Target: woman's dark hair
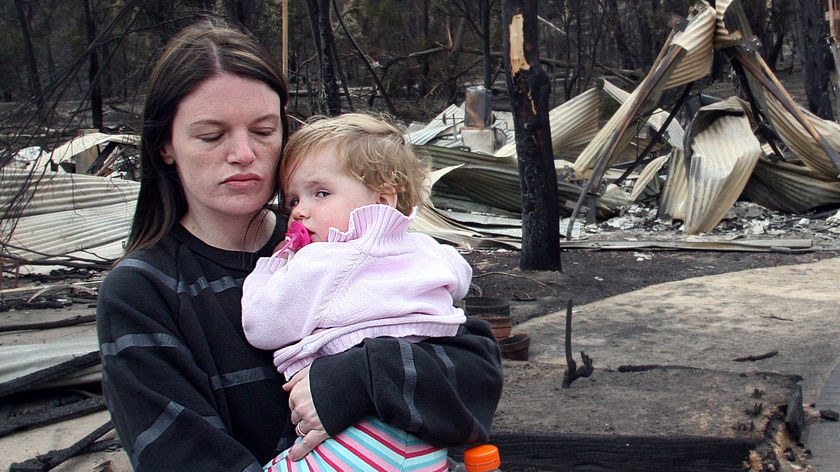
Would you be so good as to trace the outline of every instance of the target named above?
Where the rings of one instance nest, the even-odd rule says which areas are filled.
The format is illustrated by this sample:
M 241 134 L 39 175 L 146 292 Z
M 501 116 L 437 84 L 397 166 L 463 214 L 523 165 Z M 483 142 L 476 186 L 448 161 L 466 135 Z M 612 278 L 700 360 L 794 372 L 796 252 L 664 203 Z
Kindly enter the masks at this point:
M 182 100 L 208 79 L 224 72 L 258 80 L 266 84 L 277 93 L 280 99 L 284 144 L 290 132 L 286 109 L 288 98 L 288 88 L 281 69 L 268 52 L 255 38 L 218 22 L 204 21 L 183 29 L 169 42 L 151 74 L 144 107 L 141 137 L 141 184 L 132 226 L 125 252 L 152 246 L 171 230 L 187 211 L 187 203 L 180 178 L 174 164 L 164 164 L 161 154 L 163 147 L 170 141 L 173 119 Z

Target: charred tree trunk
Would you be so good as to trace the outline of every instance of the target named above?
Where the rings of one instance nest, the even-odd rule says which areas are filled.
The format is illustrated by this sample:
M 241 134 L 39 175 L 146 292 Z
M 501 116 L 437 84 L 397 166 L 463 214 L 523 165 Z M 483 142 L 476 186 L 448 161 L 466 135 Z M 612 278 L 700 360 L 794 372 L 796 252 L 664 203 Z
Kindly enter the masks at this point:
M 651 12 L 646 11 L 644 6 L 640 3 L 636 5 L 635 11 L 640 42 L 638 51 L 639 65 L 643 70 L 648 70 L 653 64 L 655 57 L 654 46 L 650 24 L 651 18 L 654 14 L 657 6 L 657 2 L 652 2 L 651 8 Z
M 104 132 L 102 90 L 100 83 L 98 53 L 98 49 L 95 44 L 97 36 L 95 23 L 91 9 L 90 0 L 83 0 L 87 36 L 89 47 L 89 71 L 88 76 L 90 99 L 92 118 L 92 127 Z
M 420 66 L 422 73 L 419 94 L 421 97 L 427 95 L 430 88 L 429 86 L 429 82 L 431 70 L 431 62 L 428 56 L 423 55 L 419 60 Z M 422 27 L 422 36 L 424 49 L 429 48 L 431 44 L 429 32 L 429 19 L 430 9 L 429 0 L 423 0 L 422 6 L 423 10 Z
M 334 37 L 330 17 L 330 0 L 306 0 L 313 36 L 318 54 L 321 85 L 318 107 L 327 115 L 334 116 L 341 113 L 340 91 L 337 83 L 334 62 Z
M 37 63 L 31 38 L 29 24 L 24 5 L 22 0 L 15 0 L 15 4 L 19 18 L 28 66 L 28 73 L 30 98 L 36 102 L 39 112 L 43 109 L 43 99 L 38 71 Z
M 559 243 L 559 213 L 557 193 L 557 180 L 552 151 L 550 123 L 548 117 L 550 82 L 539 61 L 538 53 L 537 0 L 504 0 L 502 24 L 507 29 L 504 35 L 504 62 L 507 86 L 510 95 L 514 122 L 522 198 L 522 246 L 519 266 L 524 270 L 561 270 Z
M 447 65 L 448 72 L 446 82 L 446 100 L 448 104 L 453 104 L 457 103 L 458 93 L 457 79 L 459 74 L 459 67 L 464 34 L 466 26 L 466 19 L 462 18 L 458 21 L 458 25 L 451 45 L 451 49 L 448 57 L 449 61 Z
M 330 6 L 331 0 L 320 0 L 319 4 L 320 44 L 322 49 L 321 76 L 323 82 L 324 98 L 328 115 L 333 116 L 341 113 L 341 104 L 339 87 L 336 79 L 335 54 L 335 41 L 330 18 Z
M 492 90 L 492 78 L 490 34 L 490 5 L 489 0 L 480 0 L 479 4 L 480 6 L 481 23 L 482 27 L 481 34 L 481 38 L 483 58 L 483 81 L 484 87 L 488 90 Z
M 379 93 L 392 116 L 397 116 L 397 111 L 392 102 L 382 81 L 349 30 L 344 23 L 341 13 L 336 10 L 336 16 L 346 36 L 358 54 L 362 62 L 366 67 Z M 341 65 L 334 47 L 335 43 L 333 41 L 332 58 L 333 56 L 335 66 L 338 70 L 340 76 L 342 76 L 341 71 Z M 349 107 L 353 108 L 352 100 L 346 85 L 347 81 L 342 78 Z M 377 95 L 372 94 L 370 100 L 369 106 L 373 107 L 373 101 Z M 335 2 L 332 6 L 336 7 Z
M 626 69 L 633 69 L 636 65 L 635 55 L 631 47 L 624 30 L 623 20 L 619 13 L 619 9 L 617 0 L 607 0 L 604 7 L 607 20 L 605 25 L 612 39 L 612 44 L 616 47 L 621 68 Z
M 808 109 L 816 115 L 822 118 L 832 120 L 833 116 L 829 92 L 829 74 L 828 65 L 830 58 L 827 44 L 824 39 L 828 34 L 827 24 L 824 19 L 824 8 L 821 2 L 815 2 L 811 0 L 797 0 L 797 16 L 799 24 L 800 36 L 802 43 L 805 90 L 808 101 Z
M 227 13 L 228 18 L 232 19 L 237 23 L 249 31 L 255 32 L 258 28 L 259 19 L 262 13 L 263 3 L 261 0 L 225 0 L 224 7 Z

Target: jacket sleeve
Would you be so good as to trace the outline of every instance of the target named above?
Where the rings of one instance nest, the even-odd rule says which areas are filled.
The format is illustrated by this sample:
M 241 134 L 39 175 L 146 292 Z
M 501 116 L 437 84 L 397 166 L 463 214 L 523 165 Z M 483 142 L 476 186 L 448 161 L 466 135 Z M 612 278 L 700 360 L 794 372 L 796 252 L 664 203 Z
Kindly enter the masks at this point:
M 216 408 L 207 374 L 201 370 L 180 335 L 173 314 L 175 310 L 170 293 L 166 288 L 133 270 L 118 267 L 113 270 L 102 284 L 97 310 L 97 324 L 102 362 L 104 395 L 114 423 L 135 471 L 146 472 L 197 470 L 206 471 L 262 471 L 258 461 L 244 446 L 232 438 Z
M 294 317 L 284 316 L 284 311 L 289 309 L 292 304 L 301 299 L 300 290 L 296 288 L 299 281 L 288 272 L 288 259 L 275 254 L 271 258 L 263 257 L 258 260 L 254 269 L 244 280 L 241 304 L 242 308 L 242 326 L 247 340 L 255 347 L 268 350 L 275 350 L 302 339 L 304 335 L 300 328 L 307 312 L 296 309 L 293 310 Z
M 392 338 L 366 339 L 362 345 L 341 353 L 316 359 L 309 373 L 316 410 L 327 432 L 332 436 L 368 415 L 373 415 L 394 426 L 414 434 L 431 444 L 453 446 L 485 441 L 489 438 L 490 427 L 502 390 L 503 378 L 499 348 L 486 322 L 469 318 L 457 336 L 445 338 L 432 338 L 416 344 Z

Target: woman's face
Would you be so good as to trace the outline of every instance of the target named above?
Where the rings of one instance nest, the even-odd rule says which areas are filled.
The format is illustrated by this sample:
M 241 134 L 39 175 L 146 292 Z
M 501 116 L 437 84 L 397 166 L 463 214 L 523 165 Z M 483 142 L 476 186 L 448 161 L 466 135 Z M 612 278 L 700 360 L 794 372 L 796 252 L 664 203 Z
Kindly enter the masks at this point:
M 168 164 L 175 163 L 185 192 L 188 208 L 182 222 L 201 225 L 213 222 L 233 222 L 251 218 L 273 195 L 277 170 L 283 139 L 280 98 L 267 84 L 257 80 L 227 73 L 223 73 L 205 81 L 180 102 L 173 120 L 171 141 L 163 147 L 162 158 Z

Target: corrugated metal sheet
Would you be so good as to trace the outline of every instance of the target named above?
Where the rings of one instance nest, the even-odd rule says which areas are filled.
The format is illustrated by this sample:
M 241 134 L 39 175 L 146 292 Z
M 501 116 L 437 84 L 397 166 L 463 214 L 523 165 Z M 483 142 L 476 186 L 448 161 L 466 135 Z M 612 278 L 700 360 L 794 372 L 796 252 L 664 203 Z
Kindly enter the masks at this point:
M 634 139 L 633 135 L 622 130 L 623 124 L 632 111 L 634 106 L 635 96 L 639 94 L 638 88 L 628 95 L 627 101 L 623 102 L 618 109 L 585 148 L 574 162 L 572 167 L 576 179 L 583 179 L 587 178 L 598 159 L 606 150 L 607 146 L 616 135 L 621 137 L 616 147 L 616 151 L 612 156 L 620 156 L 622 152 L 630 143 Z M 620 159 L 611 158 L 608 164 L 614 164 L 618 162 L 628 162 L 628 158 Z
M 685 136 L 685 132 L 681 124 L 676 120 L 671 120 L 663 136 L 672 147 L 676 147 L 682 149 Z M 661 130 L 670 113 L 660 108 L 657 108 L 650 113 L 646 123 L 651 126 L 654 130 Z M 629 99 L 630 94 L 605 79 L 604 84 L 604 91 L 619 103 L 624 103 Z
M 447 136 L 452 139 L 446 140 L 451 145 L 457 145 L 459 141 L 454 139 L 457 129 L 462 126 L 465 118 L 465 114 L 463 106 L 459 106 L 452 104 L 423 126 L 411 126 L 412 131 L 408 133 L 407 141 L 415 145 L 423 145 L 427 144 L 436 138 Z M 448 146 L 441 142 L 436 144 L 442 146 Z
M 670 154 L 668 166 L 669 171 L 661 199 L 657 217 L 665 220 L 685 220 L 688 189 L 688 168 L 683 150 L 679 148 L 674 148 Z
M 676 34 L 672 42 L 673 45 L 684 49 L 686 53 L 665 84 L 664 89 L 674 88 L 697 80 L 706 76 L 710 72 L 713 60 L 713 44 L 716 21 L 715 9 L 705 2 L 699 2 L 690 9 L 688 25 L 685 30 Z
M 670 44 L 665 45 L 663 53 L 642 82 L 627 98 L 581 154 L 573 166 L 576 178 L 581 179 L 588 177 L 591 171 L 600 160 L 605 159 L 608 166 L 628 160 L 623 152 L 636 137 L 627 128 L 649 110 L 646 104 L 654 104 L 658 102 L 663 90 L 701 78 L 707 75 L 710 69 L 713 52 L 711 48 L 715 17 L 714 12 L 704 1 L 696 6 L 685 30 L 675 35 Z
M 752 177 L 744 190 L 744 196 L 750 200 L 765 207 L 793 214 L 801 214 L 823 206 L 837 205 L 840 200 L 840 181 L 828 179 L 804 166 L 785 163 L 774 163 L 766 159 L 760 159 L 752 173 Z
M 710 231 L 716 226 L 739 197 L 762 153 L 761 145 L 754 134 L 749 121 L 736 100 L 728 100 L 701 109 L 694 123 L 704 123 L 705 127 L 701 130 L 692 130 L 693 139 L 690 144 L 691 152 L 688 180 L 688 197 L 684 232 L 691 234 Z M 716 117 L 712 120 L 704 120 L 703 113 L 711 113 Z M 731 114 L 740 110 L 742 115 Z
M 688 165 L 685 159 L 685 152 L 681 149 L 674 149 L 668 161 L 668 176 L 665 182 L 665 188 L 662 192 L 662 197 L 659 202 L 659 211 L 657 216 L 665 221 L 674 220 L 685 220 L 686 203 L 688 200 Z
M 741 44 L 744 38 L 741 31 L 730 31 L 724 21 L 724 17 L 727 10 L 732 3 L 732 0 L 716 0 L 715 5 L 715 12 L 716 20 L 713 46 L 716 49 L 722 49 L 735 46 Z
M 664 155 L 655 159 L 646 165 L 639 174 L 633 187 L 630 197 L 630 201 L 636 201 L 651 181 L 655 178 L 657 174 L 668 161 L 670 159 L 670 155 Z
M 99 348 L 96 336 L 86 336 L 78 339 L 66 340 L 52 340 L 47 343 L 0 346 L 0 384 L 13 381 L 25 376 L 74 359 L 87 354 L 97 352 Z M 82 376 L 89 380 L 88 376 L 95 372 L 96 377 L 101 370 L 101 365 L 81 372 L 74 372 L 74 376 Z
M 42 175 L 33 175 L 28 172 L 8 168 L 0 171 L 0 201 L 5 202 L 1 208 L 5 209 L 7 204 L 17 201 L 14 216 L 24 217 L 70 210 L 111 205 L 135 200 L 140 183 L 118 178 L 100 177 L 83 174 L 73 174 L 61 172 L 47 172 Z
M 108 134 L 97 132 L 78 137 L 58 147 L 51 152 L 42 154 L 34 166 L 37 169 L 41 169 L 49 162 L 60 163 L 71 159 L 78 154 L 93 147 L 112 142 L 135 146 L 139 146 L 140 142 L 140 137 L 136 135 Z
M 458 166 L 445 174 L 434 186 L 433 196 L 454 196 L 467 199 L 477 204 L 490 206 L 501 212 L 519 214 L 521 210 L 521 196 L 520 179 L 517 161 L 511 157 L 497 157 L 460 150 L 433 146 L 421 146 L 420 150 L 431 157 L 433 169 Z M 569 199 L 577 198 L 581 191 L 579 185 L 558 179 L 558 199 L 561 206 Z M 615 208 L 627 202 L 629 195 L 619 195 L 614 193 L 601 197 L 598 202 L 598 211 L 607 212 L 609 208 Z
M 549 111 L 549 120 L 551 129 L 552 149 L 555 156 L 572 161 L 576 159 L 579 151 L 591 141 L 598 133 L 598 125 L 600 98 L 600 89 L 592 88 Z M 508 143 L 495 152 L 496 156 L 516 157 L 516 143 L 512 138 Z
M 440 125 L 436 127 L 426 127 L 409 133 L 406 137 L 406 141 L 414 145 L 425 145 L 445 132 L 451 132 L 452 126 L 450 125 Z
M 769 94 L 765 94 L 765 100 L 767 104 L 767 115 L 773 126 L 787 146 L 811 169 L 825 178 L 837 180 L 839 171 L 834 166 L 831 160 L 817 142 L 791 114 L 787 112 L 779 101 Z M 801 112 L 823 138 L 836 150 L 840 150 L 840 124 L 819 118 L 805 109 L 800 107 Z
M 5 249 L 11 254 L 29 260 L 37 261 L 56 256 L 81 255 L 89 259 L 113 260 L 122 254 L 122 245 L 128 235 L 139 189 L 139 182 L 113 178 L 58 172 L 48 172 L 36 180 L 31 180 L 29 173 L 7 168 L 0 175 L 0 198 L 8 204 L 15 202 L 16 208 L 3 207 L 6 216 L 2 221 L 2 241 L 9 246 Z

